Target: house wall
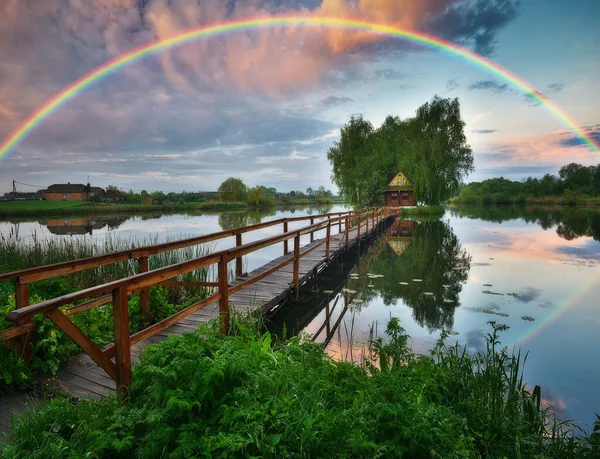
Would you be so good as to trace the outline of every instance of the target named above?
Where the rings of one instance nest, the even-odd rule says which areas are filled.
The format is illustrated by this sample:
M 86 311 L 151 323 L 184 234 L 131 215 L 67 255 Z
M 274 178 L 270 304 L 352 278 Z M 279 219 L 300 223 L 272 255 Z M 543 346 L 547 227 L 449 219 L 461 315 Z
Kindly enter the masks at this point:
M 385 193 L 385 206 L 391 207 L 416 206 L 416 201 L 414 196 L 414 192 L 411 190 L 409 191 L 399 191 L 395 192 L 387 191 Z M 403 200 L 403 193 L 407 193 L 407 198 Z
M 56 200 L 79 201 L 88 201 L 90 193 L 86 192 L 69 192 L 65 193 L 45 192 L 45 200 Z

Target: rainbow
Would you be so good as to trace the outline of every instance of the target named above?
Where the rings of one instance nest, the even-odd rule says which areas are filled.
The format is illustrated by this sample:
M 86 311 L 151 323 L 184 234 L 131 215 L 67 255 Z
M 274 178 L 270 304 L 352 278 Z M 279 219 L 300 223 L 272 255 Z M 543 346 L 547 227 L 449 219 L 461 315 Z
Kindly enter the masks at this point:
M 452 56 L 463 59 L 470 64 L 504 80 L 528 97 L 544 106 L 568 128 L 572 130 L 592 151 L 600 154 L 600 144 L 584 131 L 573 118 L 545 95 L 523 79 L 498 64 L 459 45 L 429 34 L 411 29 L 353 19 L 304 15 L 278 15 L 274 16 L 245 18 L 214 23 L 185 31 L 167 38 L 154 41 L 143 45 L 114 58 L 84 75 L 63 89 L 48 100 L 25 120 L 6 138 L 0 144 L 0 160 L 18 145 L 34 129 L 53 113 L 77 95 L 103 78 L 134 62 L 162 51 L 197 40 L 234 32 L 261 28 L 298 26 L 320 28 L 334 28 L 366 32 L 393 38 L 407 40 L 423 46 L 442 51 Z
M 522 333 L 508 344 L 505 345 L 510 348 L 514 346 L 518 347 L 522 346 L 533 338 L 537 336 L 545 329 L 559 320 L 577 305 L 581 304 L 588 294 L 593 296 L 593 288 L 598 286 L 598 276 L 591 276 L 589 282 L 581 289 L 577 289 L 560 307 L 556 307 L 550 314 Z

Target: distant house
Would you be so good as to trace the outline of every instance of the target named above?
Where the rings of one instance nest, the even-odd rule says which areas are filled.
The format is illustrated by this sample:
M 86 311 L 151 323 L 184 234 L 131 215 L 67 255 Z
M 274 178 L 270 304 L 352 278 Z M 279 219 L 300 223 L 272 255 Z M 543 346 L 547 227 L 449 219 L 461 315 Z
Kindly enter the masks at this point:
M 91 197 L 91 185 L 75 184 L 66 183 L 68 184 L 55 184 L 48 187 L 43 194 L 45 199 L 55 201 L 59 200 L 74 201 L 89 201 Z
M 104 198 L 105 194 L 106 193 L 104 189 L 100 187 L 91 187 L 91 198 L 96 198 L 96 199 L 100 198 L 100 199 Z
M 119 202 L 125 202 L 126 200 L 125 196 L 120 191 L 112 189 L 110 189 L 105 192 L 104 197 L 106 201 L 118 203 Z
M 412 206 L 416 205 L 416 202 L 414 194 L 414 188 L 408 179 L 402 172 L 396 173 L 388 173 L 388 186 L 383 190 L 385 198 L 385 206 L 390 207 L 395 207 Z
M 67 220 L 47 220 L 45 223 L 50 233 L 57 235 L 75 235 L 92 234 L 93 230 L 101 229 L 106 226 L 105 222 L 86 219 L 71 219 Z

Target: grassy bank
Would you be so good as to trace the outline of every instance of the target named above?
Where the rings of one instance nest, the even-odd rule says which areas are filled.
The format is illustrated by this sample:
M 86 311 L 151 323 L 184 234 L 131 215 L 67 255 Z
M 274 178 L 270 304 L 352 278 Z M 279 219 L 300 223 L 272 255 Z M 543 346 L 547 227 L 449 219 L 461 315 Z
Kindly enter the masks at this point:
M 155 243 L 157 238 L 135 241 L 127 237 L 108 234 L 104 239 L 79 239 L 54 238 L 40 241 L 34 240 L 28 243 L 11 239 L 0 238 L 0 270 L 6 272 L 104 254 Z M 39 372 L 54 373 L 68 356 L 81 352 L 80 348 L 48 319 L 37 316 L 34 320 L 39 327 L 31 333 L 32 357 L 30 364 L 25 366 L 20 356 L 0 343 L 0 393 L 12 389 L 24 387 L 33 382 L 32 376 Z M 114 280 L 138 272 L 135 262 L 125 261 L 61 277 L 30 283 L 31 305 L 82 289 Z M 151 306 L 152 322 L 160 321 L 199 298 L 205 297 L 208 292 L 205 288 L 185 289 L 178 287 L 169 288 L 155 287 L 151 289 Z M 108 305 L 89 310 L 72 317 L 73 322 L 99 346 L 113 341 L 113 327 L 112 306 Z M 149 257 L 150 269 L 155 269 L 189 259 L 205 255 L 209 252 L 207 246 L 197 246 L 159 254 Z M 3 280 L 0 284 L 0 330 L 12 325 L 2 318 L 15 307 L 13 282 Z M 132 294 L 129 300 L 132 333 L 142 328 L 142 318 L 139 312 L 139 294 Z M 180 281 L 208 281 L 209 273 L 203 269 L 182 275 Z
M 434 216 L 438 215 L 441 216 L 444 214 L 445 210 L 443 206 L 419 206 L 411 208 L 401 208 L 401 214 L 400 212 L 401 217 L 418 216 Z
M 487 340 L 487 350 L 472 356 L 441 340 L 429 356 L 415 355 L 407 345 L 408 338 L 397 320 L 389 321 L 386 339 L 371 339 L 364 366 L 331 360 L 319 345 L 296 337 L 284 343 L 274 343 L 269 334 L 260 334 L 234 321 L 233 335 L 224 338 L 213 329 L 202 327 L 199 333 L 181 335 L 149 347 L 134 370 L 128 403 L 124 404 L 112 398 L 77 402 L 62 398 L 26 415 L 14 430 L 4 453 L 5 458 L 85 457 L 358 457 L 465 458 L 486 457 L 585 458 L 600 453 L 599 433 L 590 437 L 578 436 L 570 422 L 557 423 L 550 408 L 543 408 L 540 387 L 528 390 L 522 382 L 523 360 L 499 348 L 498 334 L 504 327 L 495 325 Z
M 146 212 L 169 212 L 180 211 L 185 212 L 229 210 L 243 210 L 248 207 L 246 203 L 210 201 L 198 203 L 168 204 L 157 205 L 127 204 L 98 203 L 67 201 L 10 201 L 8 202 L 0 202 L 0 217 L 31 216 L 37 215 L 52 216 L 104 214 L 111 213 L 128 213 L 132 214 Z

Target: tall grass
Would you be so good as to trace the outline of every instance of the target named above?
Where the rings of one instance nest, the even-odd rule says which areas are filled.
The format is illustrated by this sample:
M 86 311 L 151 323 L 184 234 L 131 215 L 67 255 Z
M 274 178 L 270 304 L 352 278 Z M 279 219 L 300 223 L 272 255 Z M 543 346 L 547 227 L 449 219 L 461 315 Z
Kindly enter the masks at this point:
M 371 341 L 372 361 L 362 366 L 330 359 L 319 344 L 297 338 L 281 343 L 274 342 L 269 334 L 261 334 L 234 320 L 231 336 L 222 337 L 215 328 L 203 326 L 198 333 L 175 336 L 148 348 L 134 370 L 128 403 L 123 404 L 112 398 L 74 403 L 68 399 L 55 399 L 44 408 L 28 413 L 14 430 L 5 454 L 6 458 L 63 456 L 68 457 L 396 457 L 427 458 L 524 457 L 531 458 L 592 457 L 600 451 L 596 437 L 575 436 L 568 424 L 546 426 L 545 412 L 540 406 L 540 391 L 527 392 L 522 382 L 522 362 L 519 356 L 510 356 L 497 348 L 497 325 L 488 338 L 488 349 L 473 357 L 441 341 L 430 356 L 414 355 L 407 346 L 408 337 L 395 318 L 388 324 L 386 338 Z

